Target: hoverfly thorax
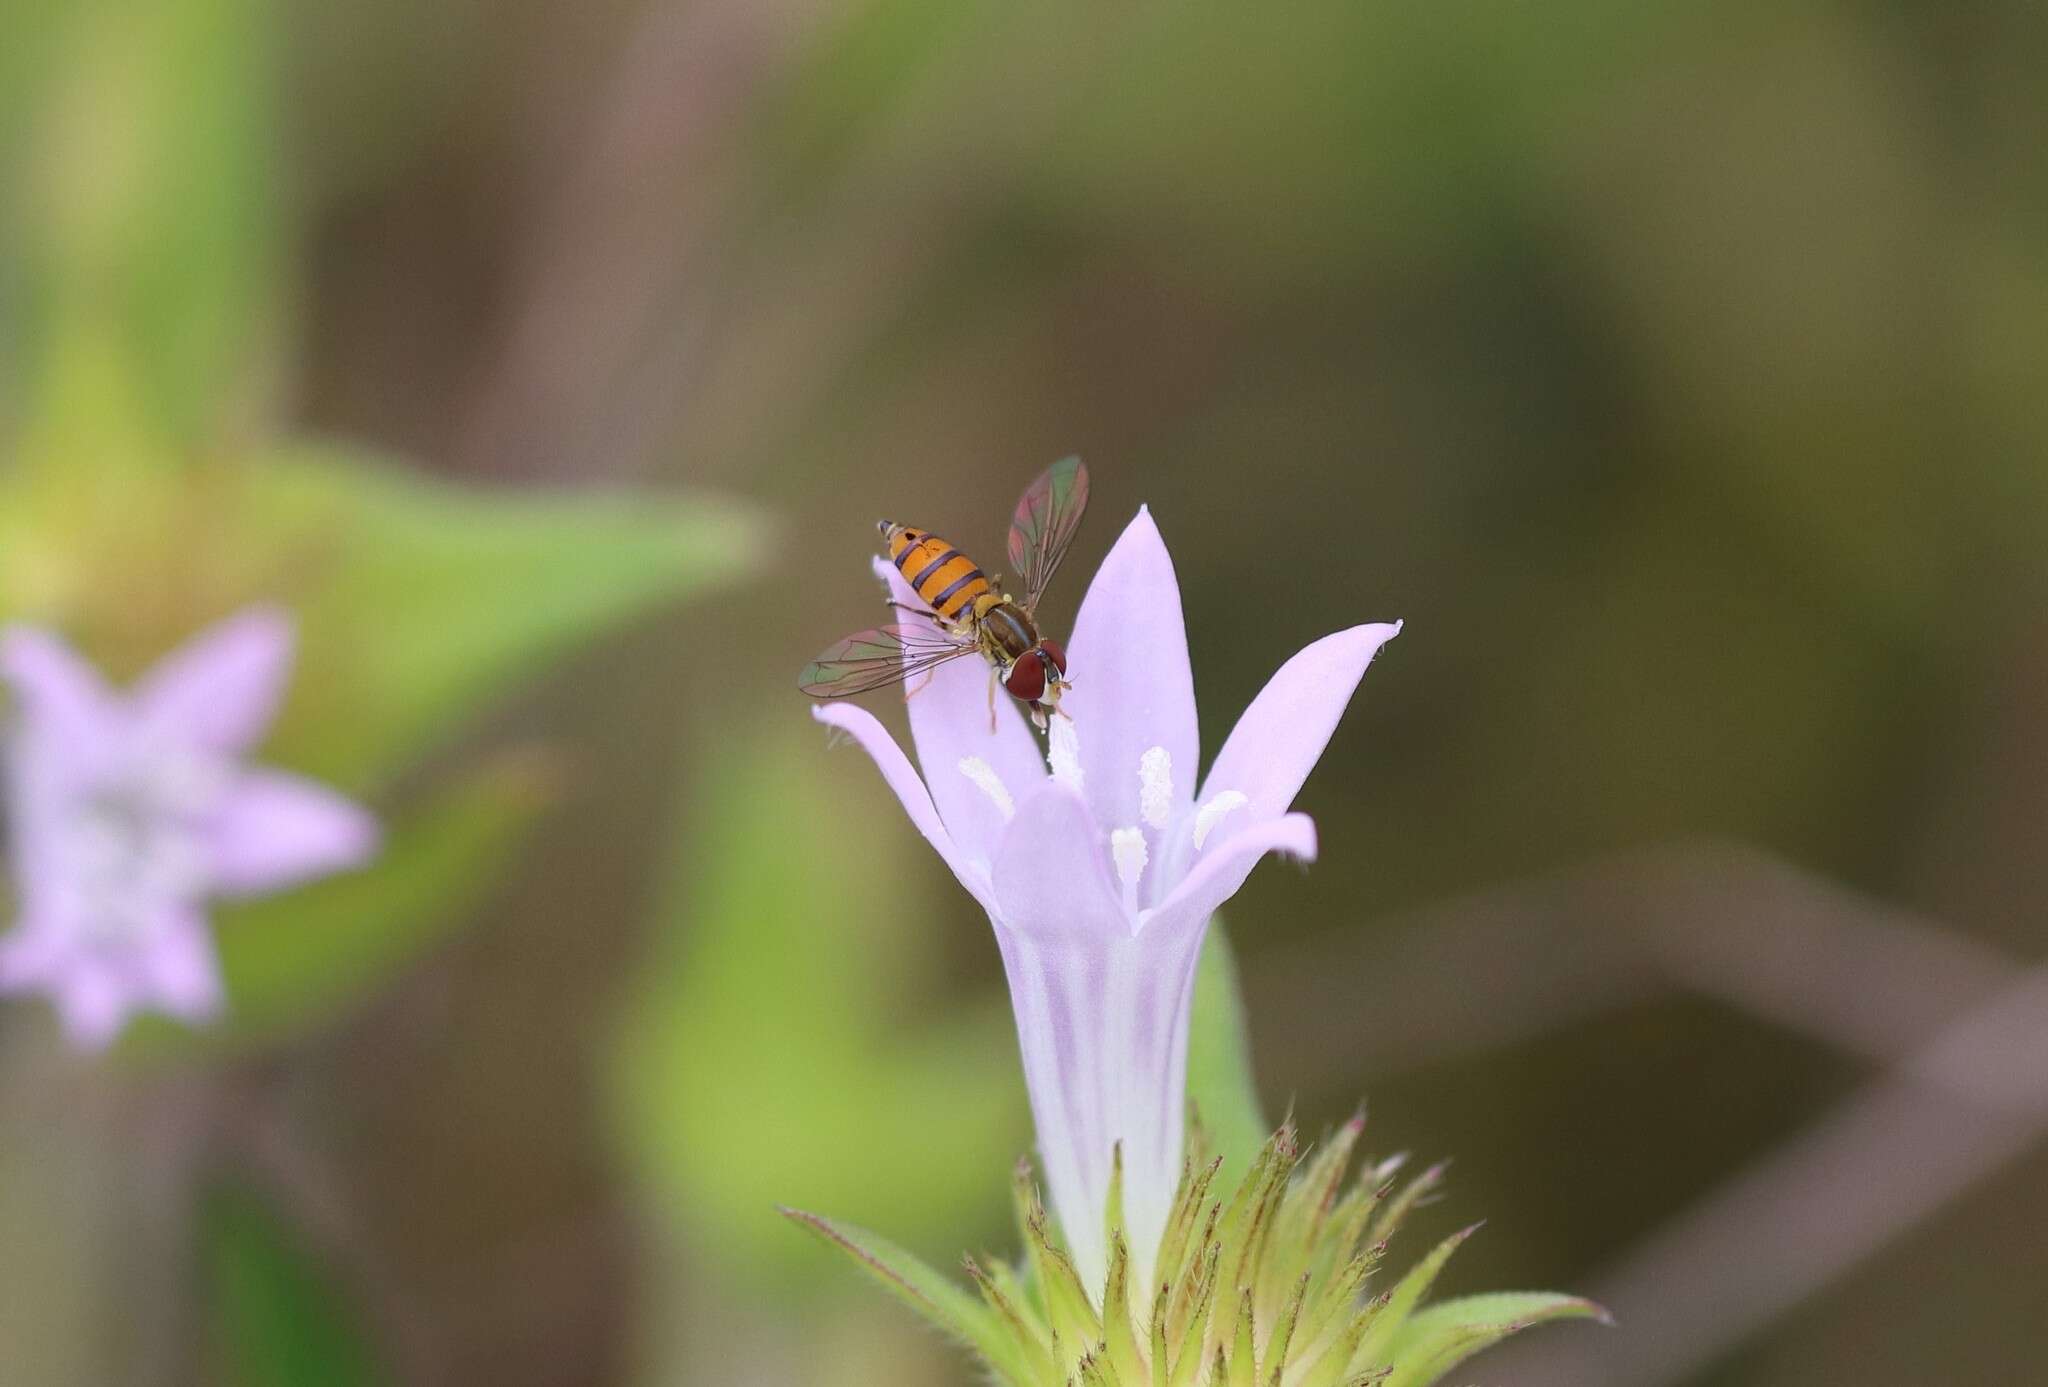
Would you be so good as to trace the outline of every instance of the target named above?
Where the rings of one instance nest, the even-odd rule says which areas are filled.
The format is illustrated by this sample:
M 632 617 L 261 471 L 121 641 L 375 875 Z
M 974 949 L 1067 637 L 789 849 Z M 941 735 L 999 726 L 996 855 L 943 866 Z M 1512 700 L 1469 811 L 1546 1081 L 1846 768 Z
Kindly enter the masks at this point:
M 1041 637 L 1034 617 L 1038 601 L 1076 532 L 1088 495 L 1087 472 L 1078 459 L 1066 459 L 1050 468 L 1025 491 L 1013 515 L 1007 553 L 1024 589 L 1021 599 L 1000 591 L 989 575 L 955 546 L 926 530 L 889 521 L 878 522 L 888 558 L 922 606 L 893 603 L 915 621 L 863 631 L 826 650 L 800 675 L 800 688 L 817 698 L 843 697 L 902 682 L 964 655 L 981 653 L 991 666 L 990 707 L 993 721 L 996 684 L 1027 705 L 1041 730 L 1066 686 L 1066 656 L 1058 643 Z

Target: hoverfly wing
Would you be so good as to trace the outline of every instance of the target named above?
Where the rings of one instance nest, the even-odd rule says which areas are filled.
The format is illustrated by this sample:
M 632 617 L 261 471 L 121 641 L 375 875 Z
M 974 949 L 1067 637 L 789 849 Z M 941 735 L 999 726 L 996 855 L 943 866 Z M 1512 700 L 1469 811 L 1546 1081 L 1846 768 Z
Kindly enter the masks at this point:
M 800 673 L 798 684 L 803 693 L 822 699 L 839 698 L 869 692 L 898 683 L 953 659 L 977 651 L 974 641 L 961 641 L 935 629 L 910 626 L 886 626 L 857 632 L 826 649 Z
M 1040 597 L 1063 558 L 1077 530 L 1089 497 L 1088 471 L 1078 457 L 1069 457 L 1054 464 L 1028 487 L 1018 502 L 1008 537 L 1008 558 L 1024 589 L 1023 606 L 1034 611 Z

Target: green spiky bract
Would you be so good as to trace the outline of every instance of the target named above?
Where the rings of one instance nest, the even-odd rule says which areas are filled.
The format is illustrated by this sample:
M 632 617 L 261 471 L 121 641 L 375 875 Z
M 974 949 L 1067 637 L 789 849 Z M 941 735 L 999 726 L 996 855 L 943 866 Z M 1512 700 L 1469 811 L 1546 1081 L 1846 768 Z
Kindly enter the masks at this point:
M 807 1213 L 783 1212 L 849 1256 L 919 1314 L 978 1355 L 999 1384 L 1023 1387 L 1428 1387 L 1476 1352 L 1524 1328 L 1558 1318 L 1606 1318 L 1602 1308 L 1582 1298 L 1548 1293 L 1502 1293 L 1423 1303 L 1446 1261 L 1477 1225 L 1443 1240 L 1383 1289 L 1380 1271 L 1391 1238 L 1413 1209 L 1441 1185 L 1443 1166 L 1400 1180 L 1400 1160 L 1363 1161 L 1347 1179 L 1364 1120 L 1355 1117 L 1312 1153 L 1302 1153 L 1291 1121 L 1269 1137 L 1234 1192 L 1215 1187 L 1222 1161 L 1207 1155 L 1198 1130 L 1156 1258 L 1152 1285 L 1137 1285 L 1122 1217 L 1121 1166 L 1113 1176 L 1106 1212 L 1110 1261 L 1099 1296 L 1084 1285 L 1039 1197 L 1027 1163 L 1017 1167 L 1014 1196 L 1026 1253 L 1018 1264 L 965 1259 L 971 1290 L 872 1234 Z

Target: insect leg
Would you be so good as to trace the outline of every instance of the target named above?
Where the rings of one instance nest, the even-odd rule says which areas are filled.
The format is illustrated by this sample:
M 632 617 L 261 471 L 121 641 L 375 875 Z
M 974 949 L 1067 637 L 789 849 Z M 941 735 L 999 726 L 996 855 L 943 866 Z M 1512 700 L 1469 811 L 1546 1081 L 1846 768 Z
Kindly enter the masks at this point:
M 942 629 L 946 629 L 943 621 L 936 613 L 924 607 L 908 604 L 885 598 L 884 605 L 893 609 L 921 619 L 929 620 Z
M 996 704 L 997 672 L 992 665 L 988 685 L 988 702 L 990 729 L 992 735 L 997 731 Z

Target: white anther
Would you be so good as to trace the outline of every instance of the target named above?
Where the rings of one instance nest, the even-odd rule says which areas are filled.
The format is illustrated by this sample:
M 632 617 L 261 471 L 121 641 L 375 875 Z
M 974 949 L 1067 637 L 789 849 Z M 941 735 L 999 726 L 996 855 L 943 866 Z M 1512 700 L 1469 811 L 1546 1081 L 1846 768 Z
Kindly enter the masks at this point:
M 1078 734 L 1071 719 L 1056 717 L 1051 720 L 1048 736 L 1047 761 L 1052 778 L 1077 793 L 1083 792 L 1083 773 L 1079 757 Z
M 970 756 L 958 762 L 958 770 L 985 793 L 1007 822 L 1013 815 L 1015 809 L 1013 797 L 992 767 L 980 757 Z
M 1149 858 L 1143 830 L 1134 826 L 1115 829 L 1110 836 L 1112 857 L 1119 880 L 1128 892 L 1136 889 Z
M 1202 849 L 1207 838 L 1221 819 L 1231 812 L 1248 804 L 1248 798 L 1244 793 L 1234 790 L 1225 790 L 1212 797 L 1198 810 L 1193 830 L 1193 842 L 1197 852 Z
M 1172 766 L 1170 754 L 1163 746 L 1154 746 L 1142 754 L 1138 769 L 1140 784 L 1140 814 L 1144 821 L 1155 828 L 1164 828 L 1169 820 L 1173 805 Z
M 1138 911 L 1138 886 L 1149 857 L 1143 830 L 1135 826 L 1116 828 L 1110 835 L 1111 856 L 1122 890 L 1124 909 L 1134 917 Z

